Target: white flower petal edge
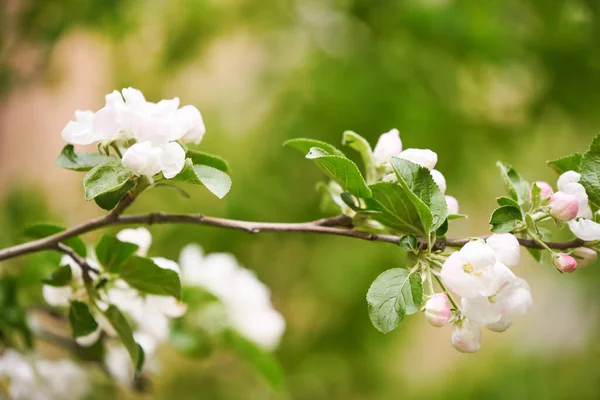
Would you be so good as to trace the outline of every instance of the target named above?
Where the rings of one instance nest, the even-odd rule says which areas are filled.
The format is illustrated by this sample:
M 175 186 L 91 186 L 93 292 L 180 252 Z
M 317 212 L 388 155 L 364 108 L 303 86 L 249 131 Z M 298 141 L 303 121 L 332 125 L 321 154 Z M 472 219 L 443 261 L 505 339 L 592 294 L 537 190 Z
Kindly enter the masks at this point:
M 436 153 L 428 149 L 419 149 L 411 148 L 403 151 L 396 157 L 398 157 L 422 166 L 430 170 L 434 168 L 437 163 L 438 158 Z
M 481 327 L 473 323 L 467 319 L 464 319 L 455 323 L 452 330 L 451 342 L 454 348 L 463 353 L 475 353 L 480 349 L 482 337 Z
M 487 238 L 486 242 L 494 251 L 498 261 L 510 268 L 516 267 L 520 261 L 520 245 L 517 238 L 513 235 L 509 233 L 503 233 L 501 234 L 494 234 Z
M 373 151 L 373 155 L 374 159 L 376 165 L 381 166 L 389 162 L 392 157 L 396 156 L 402 152 L 402 144 L 399 131 L 397 129 L 393 129 L 388 132 L 383 134 L 379 137 L 378 141 Z
M 121 241 L 135 244 L 139 247 L 136 253 L 141 256 L 146 256 L 152 242 L 152 238 L 151 234 L 149 230 L 143 227 L 137 228 L 130 228 L 122 230 L 117 233 L 117 238 Z
M 568 222 L 569 227 L 573 234 L 580 239 L 587 241 L 591 241 L 600 240 L 600 224 L 595 222 L 590 219 L 581 218 L 577 218 Z

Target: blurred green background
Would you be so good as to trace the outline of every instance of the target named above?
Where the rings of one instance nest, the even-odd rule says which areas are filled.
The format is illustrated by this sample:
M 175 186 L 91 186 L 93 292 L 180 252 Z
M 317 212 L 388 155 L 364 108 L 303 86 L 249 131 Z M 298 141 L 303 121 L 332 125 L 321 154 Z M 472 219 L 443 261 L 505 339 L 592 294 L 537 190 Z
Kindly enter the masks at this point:
M 343 131 L 350 128 L 374 142 L 381 133 L 398 127 L 405 147 L 430 148 L 439 154 L 438 168 L 448 179 L 448 194 L 455 196 L 469 219 L 452 223 L 449 236 L 486 234 L 488 217 L 503 189 L 494 162 L 500 159 L 511 164 L 529 180 L 556 180 L 544 161 L 585 149 L 600 126 L 600 2 L 593 0 L 286 0 L 5 0 L 1 6 L 0 88 L 0 246 L 19 242 L 24 225 L 46 219 L 71 225 L 99 214 L 94 204 L 82 200 L 81 175 L 54 167 L 54 159 L 63 145 L 59 134 L 76 109 L 101 108 L 104 94 L 129 85 L 141 89 L 150 101 L 179 96 L 184 104 L 194 104 L 201 110 L 208 130 L 200 149 L 223 156 L 231 163 L 232 192 L 221 202 L 204 190 L 190 188 L 193 200 L 187 200 L 168 190 L 156 190 L 142 196 L 131 211 L 199 212 L 230 218 L 267 221 L 306 221 L 322 217 L 315 185 L 324 178 L 316 167 L 280 143 L 292 137 L 310 137 L 338 144 Z M 276 354 L 285 371 L 290 399 L 545 399 L 600 398 L 598 265 L 562 277 L 548 264 L 536 265 L 525 252 L 518 273 L 530 282 L 535 306 L 505 334 L 484 333 L 483 349 L 475 355 L 458 354 L 450 345 L 450 327 L 432 329 L 420 315 L 407 320 L 399 330 L 384 336 L 371 326 L 366 310 L 365 294 L 372 280 L 382 271 L 402 264 L 403 255 L 391 245 L 304 234 L 263 234 L 256 236 L 211 228 L 172 225 L 151 227 L 155 241 L 150 253 L 177 259 L 179 250 L 189 241 L 200 243 L 206 251 L 229 251 L 271 288 L 275 306 L 286 318 L 287 330 Z M 194 360 L 163 349 L 164 372 L 158 376 L 152 398 L 258 399 L 280 397 L 253 371 L 227 352 L 216 352 L 206 359 Z M 25 272 L 22 282 L 36 287 L 43 261 L 38 255 L 3 264 Z M 91 242 L 99 233 L 86 236 Z

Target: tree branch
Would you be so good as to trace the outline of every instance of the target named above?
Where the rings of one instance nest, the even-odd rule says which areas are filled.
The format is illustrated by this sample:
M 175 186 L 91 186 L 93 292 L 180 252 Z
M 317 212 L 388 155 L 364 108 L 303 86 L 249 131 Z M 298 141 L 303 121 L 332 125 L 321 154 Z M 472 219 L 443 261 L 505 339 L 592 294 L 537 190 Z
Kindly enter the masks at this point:
M 0 250 L 0 261 L 39 251 L 55 249 L 65 252 L 63 242 L 69 238 L 113 225 L 142 224 L 147 225 L 181 223 L 210 226 L 243 231 L 253 234 L 264 232 L 307 232 L 319 234 L 342 236 L 365 240 L 389 243 L 399 245 L 402 236 L 383 234 L 377 234 L 353 229 L 352 220 L 349 216 L 340 216 L 322 219 L 316 221 L 299 223 L 270 223 L 243 221 L 206 216 L 201 214 L 178 214 L 156 213 L 133 215 L 120 215 L 130 205 L 134 198 L 127 195 L 114 210 L 102 217 L 96 218 L 51 236 Z M 443 238 L 437 240 L 434 245 L 434 249 L 442 250 L 446 247 L 461 247 L 472 238 L 448 239 Z M 584 241 L 576 239 L 568 242 L 545 242 L 548 247 L 559 250 L 567 250 L 585 245 Z M 541 249 L 540 245 L 532 240 L 519 238 L 519 243 L 526 248 Z M 81 258 L 73 252 L 75 256 Z

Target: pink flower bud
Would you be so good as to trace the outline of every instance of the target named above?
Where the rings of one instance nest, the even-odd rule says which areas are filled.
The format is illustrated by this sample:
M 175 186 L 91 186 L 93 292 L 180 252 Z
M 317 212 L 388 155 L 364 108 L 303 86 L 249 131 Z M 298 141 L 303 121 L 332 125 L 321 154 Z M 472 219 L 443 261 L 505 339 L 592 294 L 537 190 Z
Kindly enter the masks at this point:
M 554 256 L 553 261 L 554 264 L 560 271 L 570 273 L 574 272 L 577 267 L 577 263 L 574 258 L 564 253 L 561 253 Z
M 552 196 L 553 192 L 553 190 L 551 186 L 546 182 L 542 181 L 536 181 L 535 183 L 540 189 L 541 190 L 540 195 L 541 200 L 544 201 L 548 199 Z
M 576 196 L 569 194 L 558 191 L 551 196 L 549 204 L 550 210 L 550 214 L 555 218 L 562 221 L 570 221 L 576 217 L 579 209 L 579 203 Z
M 451 316 L 451 305 L 445 293 L 436 293 L 426 302 L 425 309 L 425 315 L 427 319 L 430 324 L 436 327 L 440 327 L 446 324 L 449 320 Z
M 589 265 L 593 263 L 597 260 L 597 253 L 595 250 L 585 247 L 581 247 L 574 249 L 572 255 L 576 260 L 578 266 L 581 267 Z
M 453 327 L 451 341 L 454 348 L 463 353 L 474 353 L 478 351 L 481 346 L 482 334 L 480 326 L 472 323 L 467 319 L 463 319 L 463 320 L 455 323 Z

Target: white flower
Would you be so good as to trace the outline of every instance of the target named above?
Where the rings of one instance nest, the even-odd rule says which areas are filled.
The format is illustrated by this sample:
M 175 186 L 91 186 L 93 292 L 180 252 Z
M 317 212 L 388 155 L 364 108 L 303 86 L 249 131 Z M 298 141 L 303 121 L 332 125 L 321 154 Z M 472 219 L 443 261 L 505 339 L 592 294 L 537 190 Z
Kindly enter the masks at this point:
M 123 166 L 130 170 L 134 175 L 145 176 L 151 179 L 156 174 L 160 172 L 162 168 L 162 158 L 164 151 L 159 147 L 153 147 L 150 142 L 143 142 L 132 145 L 124 154 L 122 160 Z
M 452 254 L 443 265 L 441 272 L 441 276 L 445 284 L 456 293 L 463 297 L 489 296 L 494 294 L 496 290 L 495 281 L 495 277 L 493 269 L 496 262 L 496 256 L 494 250 L 482 240 L 478 239 L 468 243 L 459 251 Z
M 187 105 L 174 112 L 173 119 L 175 128 L 174 137 L 175 137 L 183 142 L 190 143 L 197 145 L 201 142 L 206 131 L 206 129 L 201 114 L 195 106 Z
M 463 319 L 463 320 L 456 322 L 453 327 L 452 332 L 451 342 L 454 348 L 463 353 L 473 353 L 478 351 L 481 346 L 482 335 L 481 328 L 467 319 Z
M 504 233 L 500 234 L 494 234 L 487 238 L 486 242 L 494 251 L 496 255 L 496 259 L 507 267 L 512 268 L 516 267 L 519 263 L 520 259 L 520 245 L 517 238 L 513 235 L 509 233 Z
M 600 240 L 600 224 L 597 223 L 590 219 L 582 218 L 577 218 L 573 220 L 568 222 L 569 227 L 573 234 L 580 239 L 587 241 L 591 241 Z
M 459 204 L 456 198 L 455 197 L 446 195 L 445 199 L 449 214 L 459 214 Z
M 87 335 L 75 338 L 75 341 L 81 346 L 85 347 L 89 347 L 96 343 L 100 337 L 103 329 L 103 327 L 99 324 L 97 328 L 91 333 Z
M 407 160 L 431 170 L 434 168 L 437 162 L 438 158 L 436 153 L 428 149 L 417 149 L 411 148 L 405 150 L 400 153 L 397 157 Z
M 433 169 L 430 172 L 433 179 L 436 184 L 439 188 L 443 195 L 446 191 L 446 182 L 445 178 L 441 172 L 437 170 Z
M 151 234 L 148 229 L 142 227 L 137 228 L 130 228 L 122 230 L 118 232 L 117 237 L 120 241 L 134 244 L 139 247 L 135 254 L 142 256 L 146 256 L 150 247 L 152 240 Z
M 585 247 L 579 247 L 574 249 L 572 255 L 576 260 L 579 267 L 587 266 L 597 261 L 597 253 L 595 250 Z
M 188 245 L 181 251 L 180 262 L 182 270 L 182 280 L 185 284 L 202 287 L 217 297 L 224 305 L 230 326 L 247 338 L 264 348 L 270 350 L 276 347 L 285 329 L 285 322 L 282 316 L 272 307 L 269 289 L 255 277 L 253 272 L 240 266 L 232 255 L 228 254 L 218 253 L 203 256 L 202 249 L 195 245 Z
M 389 162 L 392 157 L 396 156 L 402 152 L 402 144 L 399 133 L 398 129 L 393 129 L 388 132 L 383 134 L 379 137 L 378 141 L 374 149 L 373 154 L 374 160 L 376 165 L 380 166 L 385 164 Z
M 563 193 L 565 192 L 558 191 L 551 196 L 549 204 L 550 215 L 555 218 L 561 221 L 569 221 L 577 217 L 579 208 L 579 202 L 576 196 L 571 194 Z
M 436 293 L 426 302 L 425 309 L 425 315 L 427 319 L 430 324 L 436 327 L 440 327 L 446 324 L 449 320 L 451 316 L 451 305 L 449 300 L 445 293 Z
M 78 110 L 75 113 L 75 121 L 71 121 L 66 125 L 61 134 L 62 137 L 67 143 L 79 145 L 85 145 L 93 143 L 101 139 L 94 132 L 93 128 L 95 115 L 92 111 L 88 110 L 84 111 Z
M 162 167 L 161 169 L 165 178 L 170 179 L 174 177 L 181 172 L 184 166 L 186 157 L 185 152 L 179 144 L 175 142 L 170 142 L 163 147 L 162 163 Z
M 488 324 L 485 327 L 489 330 L 500 333 L 504 332 L 510 328 L 512 324 L 512 320 L 507 317 L 503 316 L 500 320 L 494 323 Z
M 60 265 L 69 265 L 72 273 L 72 280 L 68 285 L 60 287 L 56 287 L 48 285 L 43 285 L 42 292 L 44 299 L 50 306 L 59 307 L 69 307 L 71 299 L 79 298 L 85 295 L 85 290 L 83 286 L 83 281 L 81 267 L 70 257 L 65 255 L 61 258 Z

